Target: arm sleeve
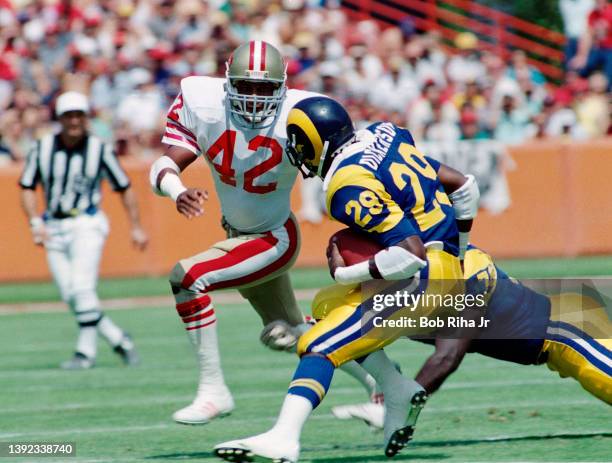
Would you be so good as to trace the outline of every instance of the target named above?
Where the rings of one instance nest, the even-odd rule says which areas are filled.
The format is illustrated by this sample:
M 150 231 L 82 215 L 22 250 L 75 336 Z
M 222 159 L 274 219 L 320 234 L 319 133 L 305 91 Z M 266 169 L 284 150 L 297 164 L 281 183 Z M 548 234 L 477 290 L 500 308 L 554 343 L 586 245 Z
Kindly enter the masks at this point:
M 354 229 L 370 233 L 373 239 L 385 247 L 394 245 L 408 237 L 417 234 L 416 230 L 399 206 L 384 189 L 376 188 L 375 183 L 372 189 L 356 185 L 344 186 L 335 192 L 330 203 L 330 215 L 335 219 Z
M 127 175 L 119 163 L 110 145 L 105 145 L 104 147 L 101 165 L 102 173 L 108 180 L 114 191 L 126 191 L 130 186 L 130 181 Z
M 179 93 L 169 110 L 167 116 L 165 131 L 161 142 L 168 145 L 178 146 L 186 149 L 198 156 L 202 154 L 202 150 L 198 143 L 197 138 L 193 130 L 194 126 L 195 117 L 184 102 L 182 93 Z
M 35 189 L 40 180 L 39 151 L 40 153 L 40 142 L 37 142 L 28 153 L 24 169 L 20 178 L 19 185 L 24 189 Z

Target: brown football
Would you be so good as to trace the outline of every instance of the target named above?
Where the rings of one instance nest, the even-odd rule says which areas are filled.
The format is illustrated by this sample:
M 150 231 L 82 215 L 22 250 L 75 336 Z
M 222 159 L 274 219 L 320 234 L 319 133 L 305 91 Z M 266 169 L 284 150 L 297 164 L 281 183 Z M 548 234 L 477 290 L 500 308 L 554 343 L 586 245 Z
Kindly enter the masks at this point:
M 367 260 L 373 256 L 379 251 L 384 248 L 375 241 L 367 236 L 347 228 L 339 231 L 330 238 L 330 241 L 334 239 L 336 240 L 340 253 L 345 261 L 346 265 L 352 265 Z

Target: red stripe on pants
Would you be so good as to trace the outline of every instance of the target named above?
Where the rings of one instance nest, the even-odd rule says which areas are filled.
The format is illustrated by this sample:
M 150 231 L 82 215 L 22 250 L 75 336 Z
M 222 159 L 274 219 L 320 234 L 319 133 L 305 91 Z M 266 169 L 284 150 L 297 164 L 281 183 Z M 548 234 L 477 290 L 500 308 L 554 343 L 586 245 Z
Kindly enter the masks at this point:
M 272 273 L 281 268 L 289 262 L 297 247 L 297 238 L 298 234 L 296 225 L 291 218 L 284 225 L 288 233 L 289 241 L 289 247 L 279 259 L 267 266 L 249 275 L 231 280 L 223 281 L 211 285 L 206 289 L 209 291 L 240 286 L 256 281 Z
M 199 263 L 191 267 L 183 279 L 182 283 L 182 287 L 186 289 L 190 288 L 194 282 L 207 273 L 221 269 L 228 268 L 238 264 L 252 257 L 272 249 L 278 243 L 278 239 L 273 236 L 271 232 L 267 232 L 263 237 L 248 241 L 231 250 L 223 256 L 209 261 Z M 211 288 L 205 288 L 207 292 Z

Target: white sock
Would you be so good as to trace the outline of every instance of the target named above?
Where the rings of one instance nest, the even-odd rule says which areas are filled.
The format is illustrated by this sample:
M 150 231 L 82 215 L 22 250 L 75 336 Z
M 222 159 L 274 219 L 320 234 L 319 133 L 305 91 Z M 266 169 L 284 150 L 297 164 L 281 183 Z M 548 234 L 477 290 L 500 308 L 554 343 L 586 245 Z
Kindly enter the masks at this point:
M 97 326 L 100 333 L 107 341 L 113 348 L 119 345 L 123 339 L 124 335 L 123 330 L 119 327 L 107 316 L 103 315 Z
M 310 401 L 304 397 L 292 394 L 287 394 L 275 425 L 269 432 L 281 439 L 293 442 L 299 442 L 302 429 L 313 409 Z
M 376 381 L 373 376 L 368 373 L 358 362 L 354 361 L 350 361 L 340 366 L 339 369 L 343 371 L 359 381 L 363 386 L 366 390 L 369 400 L 372 395 L 376 393 Z
M 79 333 L 76 347 L 76 351 L 86 356 L 91 359 L 95 359 L 97 351 L 97 331 L 95 326 L 85 326 L 83 327 L 79 327 Z
M 185 323 L 188 336 L 195 350 L 198 362 L 200 373 L 198 391 L 196 399 L 200 398 L 205 399 L 211 394 L 220 390 L 227 390 L 224 380 L 221 364 L 218 343 L 216 315 L 215 317 L 214 311 L 206 320 L 199 323 L 198 328 L 194 329 L 189 329 L 189 323 Z
M 379 350 L 369 355 L 361 364 L 366 371 L 372 375 L 385 394 L 388 391 L 392 390 L 402 384 L 403 387 L 409 386 L 413 394 L 423 389 L 416 381 L 407 378 L 399 373 L 392 361 L 388 358 L 383 350 Z

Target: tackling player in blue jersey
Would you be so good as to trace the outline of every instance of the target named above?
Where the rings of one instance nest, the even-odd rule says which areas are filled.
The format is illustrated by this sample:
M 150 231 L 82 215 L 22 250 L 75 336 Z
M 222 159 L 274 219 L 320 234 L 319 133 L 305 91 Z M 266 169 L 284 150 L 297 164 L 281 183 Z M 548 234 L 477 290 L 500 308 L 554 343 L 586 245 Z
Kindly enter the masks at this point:
M 415 277 L 417 290 L 422 289 L 425 295 L 454 295 L 463 293 L 463 277 L 460 261 L 467 247 L 468 233 L 477 210 L 479 194 L 475 180 L 420 154 L 408 131 L 389 123 L 379 123 L 357 132 L 343 106 L 328 98 L 316 97 L 303 100 L 294 106 L 287 119 L 288 155 L 305 176 L 316 175 L 324 179 L 329 215 L 356 230 L 367 233 L 384 248 L 368 261 L 346 266 L 333 244 L 329 257 L 332 276 L 339 284 L 354 284 L 373 279 L 404 280 Z M 417 417 L 426 399 L 426 394 L 421 385 L 400 375 L 381 349 L 399 337 L 416 333 L 404 327 L 380 328 L 364 317 L 365 309 L 361 307 L 339 308 L 300 337 L 297 349 L 301 358 L 276 424 L 269 432 L 246 439 L 224 443 L 215 447 L 216 456 L 232 462 L 254 461 L 297 462 L 301 429 L 314 408 L 318 406 L 328 390 L 335 368 L 357 358 L 362 365 L 379 383 L 385 396 L 385 454 L 392 457 L 410 440 Z M 384 314 L 387 321 L 398 320 L 411 310 L 404 307 Z M 419 307 L 421 315 L 435 316 L 442 308 L 435 305 Z
M 584 285 L 581 292 L 570 291 L 547 295 L 538 293 L 509 276 L 494 263 L 490 255 L 473 246 L 469 246 L 464 262 L 467 292 L 484 294 L 486 302 L 486 317 L 490 322 L 487 327 L 461 336 L 453 336 L 454 333 L 439 333 L 434 339 L 417 339 L 435 345 L 435 351 L 425 362 L 414 379 L 431 395 L 459 366 L 466 353 L 479 353 L 486 356 L 518 364 L 531 365 L 545 364 L 562 377 L 571 377 L 578 381 L 586 391 L 608 404 L 612 404 L 612 323 L 606 312 L 605 300 L 592 288 Z M 348 286 L 334 285 L 320 290 L 312 304 L 313 317 L 317 320 L 323 319 L 342 306 L 355 307 L 362 303 L 359 285 Z M 347 229 L 331 237 L 338 242 L 348 265 L 368 259 L 378 248 L 367 242 L 367 237 L 358 237 Z M 340 419 L 357 418 L 377 428 L 383 428 L 384 409 L 380 404 L 369 403 L 336 407 L 331 411 Z

